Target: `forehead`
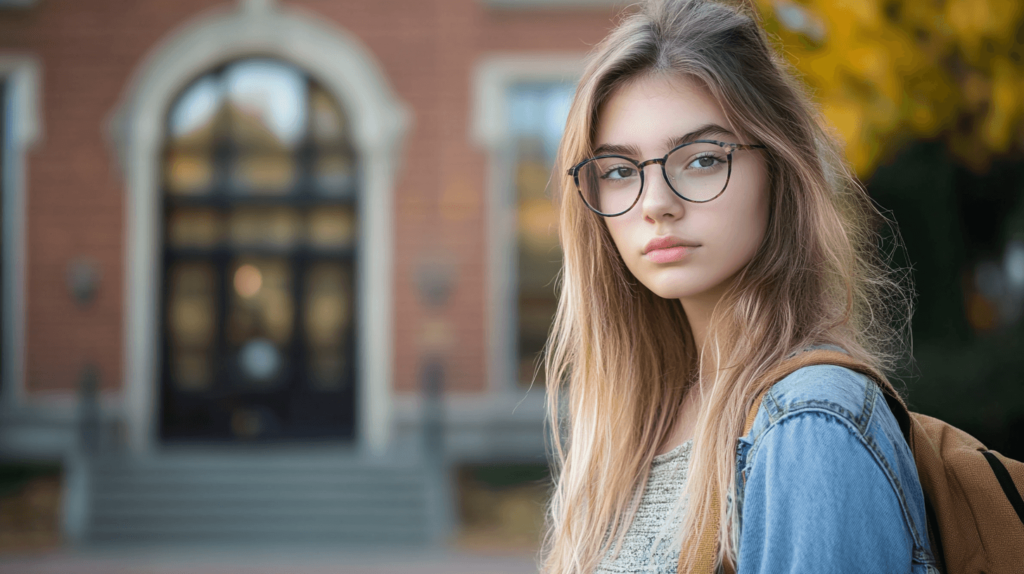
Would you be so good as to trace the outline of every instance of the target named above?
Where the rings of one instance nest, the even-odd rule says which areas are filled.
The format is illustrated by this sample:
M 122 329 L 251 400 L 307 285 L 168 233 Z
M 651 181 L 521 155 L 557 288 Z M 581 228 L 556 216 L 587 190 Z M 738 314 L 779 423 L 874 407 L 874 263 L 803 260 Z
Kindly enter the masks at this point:
M 637 147 L 646 153 L 665 153 L 664 145 L 667 141 L 709 124 L 716 124 L 734 132 L 718 102 L 696 83 L 681 76 L 669 75 L 651 75 L 629 82 L 617 89 L 598 110 L 595 148 L 605 145 L 620 145 Z

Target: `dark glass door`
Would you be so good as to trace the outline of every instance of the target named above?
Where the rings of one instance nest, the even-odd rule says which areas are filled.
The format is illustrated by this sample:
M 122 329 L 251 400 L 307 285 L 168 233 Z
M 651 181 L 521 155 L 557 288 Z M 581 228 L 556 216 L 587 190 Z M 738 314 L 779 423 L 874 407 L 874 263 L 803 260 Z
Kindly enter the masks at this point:
M 356 397 L 355 328 L 358 223 L 355 161 L 339 108 L 317 83 L 291 65 L 272 60 L 252 59 L 232 63 L 200 78 L 181 94 L 169 114 L 164 163 L 164 235 L 163 352 L 161 428 L 165 441 L 265 441 L 354 438 Z

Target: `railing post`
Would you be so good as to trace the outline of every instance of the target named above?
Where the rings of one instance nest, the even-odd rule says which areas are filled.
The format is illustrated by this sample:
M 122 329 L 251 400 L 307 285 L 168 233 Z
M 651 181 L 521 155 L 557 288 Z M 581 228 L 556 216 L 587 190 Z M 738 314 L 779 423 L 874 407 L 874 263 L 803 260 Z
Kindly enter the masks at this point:
M 99 400 L 99 380 L 98 369 L 92 364 L 87 364 L 81 371 L 79 380 L 77 424 L 78 446 L 82 452 L 89 456 L 97 454 L 101 448 L 101 418 Z
M 446 335 L 447 323 L 443 317 L 454 279 L 455 267 L 451 259 L 444 253 L 437 252 L 422 258 L 417 275 L 417 287 L 427 314 L 420 343 L 423 349 L 421 361 L 422 422 L 423 456 L 431 484 L 429 495 L 431 508 L 431 537 L 435 543 L 446 543 L 455 529 L 453 481 L 447 452 L 444 372 L 445 356 L 449 342 Z

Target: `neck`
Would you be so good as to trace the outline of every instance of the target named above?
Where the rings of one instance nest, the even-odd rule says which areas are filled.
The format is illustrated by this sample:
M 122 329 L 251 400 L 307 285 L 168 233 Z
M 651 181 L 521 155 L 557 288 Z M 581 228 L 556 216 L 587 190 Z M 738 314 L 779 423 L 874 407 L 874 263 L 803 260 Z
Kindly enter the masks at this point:
M 706 339 L 711 315 L 720 297 L 709 294 L 701 294 L 701 296 L 682 299 L 679 300 L 683 307 L 693 337 L 696 350 L 699 355 L 703 349 Z

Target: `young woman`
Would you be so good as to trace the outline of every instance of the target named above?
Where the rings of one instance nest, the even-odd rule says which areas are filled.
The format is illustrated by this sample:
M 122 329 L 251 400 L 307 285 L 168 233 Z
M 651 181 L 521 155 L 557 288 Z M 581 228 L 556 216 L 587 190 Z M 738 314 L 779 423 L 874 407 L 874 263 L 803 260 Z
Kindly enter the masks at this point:
M 562 182 L 558 199 L 564 264 L 560 300 L 546 358 L 558 469 L 542 569 L 551 573 L 696 571 L 707 557 L 700 541 L 711 539 L 714 564 L 741 573 L 930 572 L 934 563 L 927 536 L 923 497 L 911 454 L 878 387 L 865 376 L 831 365 L 801 368 L 774 386 L 761 403 L 751 432 L 742 437 L 746 416 L 761 393 L 767 371 L 810 347 L 828 347 L 879 370 L 891 368 L 904 350 L 911 296 L 878 250 L 877 225 L 885 222 L 843 162 L 842 153 L 799 85 L 769 46 L 753 9 L 701 0 L 652 0 L 624 20 L 593 52 L 576 92 L 558 158 Z

